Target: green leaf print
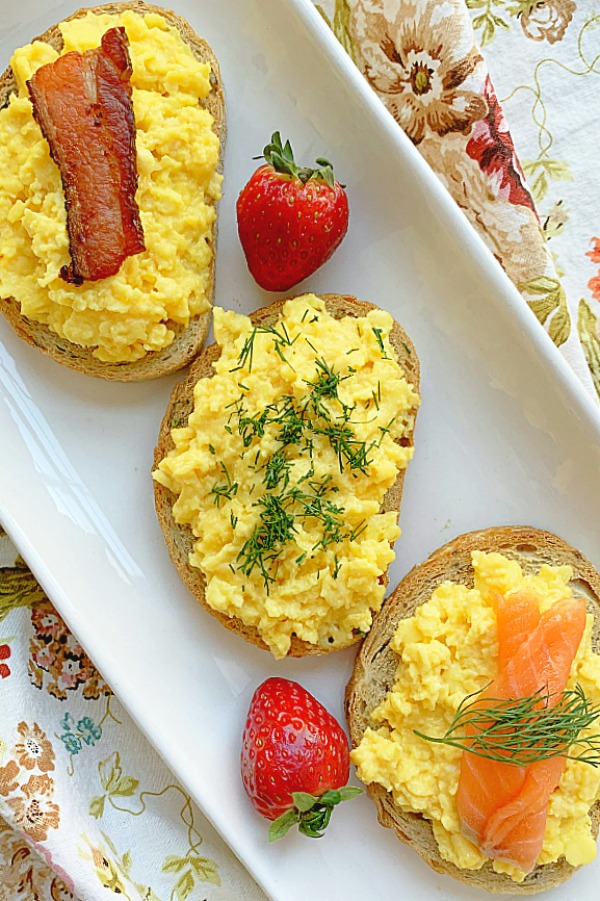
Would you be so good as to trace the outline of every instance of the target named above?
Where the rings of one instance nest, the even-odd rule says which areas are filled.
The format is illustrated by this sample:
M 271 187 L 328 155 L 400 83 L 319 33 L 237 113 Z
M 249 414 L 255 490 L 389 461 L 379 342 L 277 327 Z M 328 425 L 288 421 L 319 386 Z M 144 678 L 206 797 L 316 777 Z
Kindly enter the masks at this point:
M 172 896 L 177 897 L 178 901 L 185 901 L 194 889 L 195 883 L 194 877 L 191 871 L 189 870 L 184 872 L 173 888 Z
M 221 881 L 218 872 L 218 867 L 216 863 L 208 858 L 196 857 L 190 858 L 190 863 L 196 874 L 199 879 L 204 882 L 209 882 L 217 885 L 221 885 Z
M 560 347 L 568 338 L 571 326 L 565 291 L 558 280 L 545 276 L 540 277 L 518 285 L 526 301 L 540 322 L 547 327 L 547 331 L 555 344 Z
M 329 19 L 323 8 L 319 4 L 315 4 L 316 8 L 323 18 L 327 23 L 340 43 L 354 62 L 355 59 L 354 43 L 350 28 L 350 6 L 347 0 L 335 0 L 335 6 L 332 20 Z
M 99 819 L 103 815 L 105 803 L 106 795 L 93 797 L 89 806 L 89 813 L 93 818 Z
M 3 569 L 0 581 L 0 623 L 11 611 L 21 607 L 30 607 L 46 598 L 45 594 L 31 573 L 25 566 L 20 566 Z
M 130 776 L 124 776 L 120 762 L 120 756 L 118 752 L 114 752 L 110 757 L 102 761 L 98 765 L 100 780 L 103 788 L 110 797 L 115 796 L 130 796 L 134 794 L 140 781 Z
M 177 873 L 187 866 L 189 862 L 187 858 L 174 855 L 169 855 L 165 859 L 161 868 L 163 872 L 170 873 Z
M 162 867 L 162 872 L 176 874 L 189 867 L 191 871 L 191 877 L 195 882 L 195 877 L 202 882 L 209 882 L 219 886 L 221 882 L 218 872 L 218 865 L 213 861 L 207 858 L 191 855 L 188 852 L 188 856 L 182 857 L 175 855 L 169 855 L 164 861 Z
M 527 176 L 530 190 L 534 200 L 537 204 L 544 198 L 549 188 L 551 180 L 573 181 L 573 177 L 568 163 L 543 156 L 536 160 L 522 160 L 523 173 Z
M 472 25 L 475 32 L 481 30 L 479 41 L 481 47 L 484 47 L 492 41 L 495 36 L 497 27 L 507 29 L 511 26 L 500 16 L 493 12 L 492 7 L 504 7 L 504 0 L 466 0 L 466 4 L 469 9 L 476 10 L 482 10 L 482 12 L 474 16 L 472 20 Z
M 578 313 L 578 330 L 584 353 L 592 378 L 595 389 L 600 398 L 600 320 L 585 300 L 581 298 Z

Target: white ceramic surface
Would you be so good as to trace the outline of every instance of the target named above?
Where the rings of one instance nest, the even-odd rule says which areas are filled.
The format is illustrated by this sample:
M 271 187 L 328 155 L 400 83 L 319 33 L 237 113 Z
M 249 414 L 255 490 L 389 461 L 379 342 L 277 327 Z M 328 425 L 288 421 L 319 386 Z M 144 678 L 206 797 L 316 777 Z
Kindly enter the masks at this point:
M 225 195 L 220 209 L 217 303 L 247 312 L 269 301 L 248 276 L 235 232 L 235 198 L 272 131 L 279 127 L 306 162 L 321 154 L 332 158 L 350 196 L 352 227 L 334 258 L 305 284 L 308 289 L 351 293 L 387 308 L 413 336 L 422 364 L 422 405 L 417 425 L 415 458 L 408 470 L 392 584 L 437 546 L 466 530 L 495 524 L 526 523 L 557 531 L 600 565 L 597 518 L 600 498 L 600 415 L 473 230 L 355 70 L 307 0 L 178 0 L 170 4 L 210 41 L 221 61 L 228 107 Z M 174 378 L 136 385 L 107 384 L 64 369 L 18 340 L 3 320 L 0 324 L 0 518 L 53 601 L 145 733 L 267 892 L 281 901 L 407 897 L 411 899 L 485 897 L 429 870 L 420 859 L 376 823 L 373 806 L 364 796 L 338 810 L 327 836 L 316 842 L 292 835 L 269 847 L 264 823 L 245 801 L 238 774 L 239 740 L 249 699 L 257 683 L 277 672 L 299 680 L 341 718 L 343 689 L 351 669 L 353 652 L 341 652 L 324 659 L 278 662 L 230 634 L 198 608 L 172 568 L 154 514 L 150 465 L 158 427 Z M 77 8 L 75 0 L 27 0 L 16 5 L 1 0 L 0 63 L 7 64 L 12 49 Z M 589 901 L 598 896 L 599 860 L 545 897 Z

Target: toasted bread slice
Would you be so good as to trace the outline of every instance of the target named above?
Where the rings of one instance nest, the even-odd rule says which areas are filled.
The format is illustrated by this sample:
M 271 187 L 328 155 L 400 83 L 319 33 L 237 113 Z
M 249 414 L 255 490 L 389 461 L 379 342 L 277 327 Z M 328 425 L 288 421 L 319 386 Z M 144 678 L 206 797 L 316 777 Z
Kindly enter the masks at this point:
M 172 511 L 175 495 L 156 481 L 154 485 L 156 511 L 172 560 L 186 585 L 201 604 L 227 628 L 258 647 L 268 650 L 256 627 L 244 624 L 239 618 L 229 617 L 209 606 L 205 599 L 206 579 L 198 568 L 190 566 L 188 559 L 194 545 L 194 537 L 190 528 L 175 522 Z M 154 469 L 174 446 L 171 436 L 171 427 L 185 425 L 194 405 L 193 392 L 194 386 L 199 378 L 210 377 L 214 372 L 212 364 L 220 355 L 219 345 L 213 344 L 204 350 L 192 366 L 186 379 L 175 387 L 162 423 L 154 456 Z M 418 357 L 412 341 L 398 324 L 394 323 L 390 336 L 390 341 L 406 379 L 418 393 L 420 372 Z M 338 319 L 348 316 L 362 317 L 377 307 L 372 304 L 360 301 L 350 295 L 320 294 L 329 314 Z M 251 314 L 250 318 L 254 326 L 267 326 L 277 323 L 287 298 L 278 301 Z M 394 485 L 387 491 L 381 510 L 400 512 L 405 470 L 400 470 Z M 327 653 L 330 648 L 313 645 L 293 635 L 289 656 L 297 657 Z M 413 433 L 404 438 L 402 442 L 412 447 Z M 349 644 L 353 644 L 361 638 L 357 635 Z
M 555 535 L 535 528 L 518 526 L 491 528 L 462 535 L 434 552 L 427 560 L 411 570 L 385 602 L 360 650 L 346 691 L 345 706 L 353 746 L 358 745 L 367 727 L 374 725 L 369 715 L 383 700 L 394 683 L 399 657 L 389 645 L 399 621 L 413 615 L 417 608 L 428 600 L 436 586 L 447 580 L 473 587 L 471 551 L 498 552 L 509 558 L 517 560 L 526 574 L 537 572 L 543 563 L 554 566 L 568 564 L 573 568 L 572 586 L 576 595 L 585 597 L 587 609 L 594 617 L 592 646 L 595 653 L 600 653 L 600 574 L 582 554 Z M 491 892 L 524 895 L 544 891 L 567 880 L 576 869 L 564 859 L 537 867 L 519 884 L 504 874 L 496 873 L 488 862 L 479 870 L 462 869 L 441 858 L 430 822 L 419 814 L 400 811 L 393 802 L 392 794 L 374 782 L 366 788 L 376 805 L 379 822 L 395 831 L 397 837 L 409 845 L 437 872 L 449 875 L 462 882 Z M 592 831 L 597 838 L 600 822 L 600 801 L 591 809 Z
M 13 298 L 0 298 L 0 309 L 20 337 L 60 363 L 87 374 L 111 380 L 132 381 L 154 378 L 179 370 L 190 362 L 203 347 L 210 327 L 211 310 L 191 319 L 187 327 L 173 322 L 166 323 L 175 333 L 174 341 L 168 347 L 152 352 L 135 362 L 113 363 L 102 362 L 93 355 L 94 348 L 77 345 L 57 334 L 45 325 L 27 318 L 21 314 L 19 303 Z M 214 121 L 213 130 L 220 140 L 220 154 L 218 172 L 222 171 L 225 136 L 225 103 L 218 62 L 212 49 L 206 41 L 197 35 L 186 21 L 169 10 L 137 0 L 130 2 L 117 2 L 79 10 L 64 20 L 68 21 L 85 16 L 88 12 L 114 14 L 127 10 L 144 15 L 148 13 L 159 13 L 172 27 L 176 28 L 199 61 L 210 64 L 212 89 L 207 98 L 199 101 L 201 106 L 209 111 Z M 16 83 L 10 66 L 0 77 L 0 108 L 6 106 L 12 93 L 16 93 Z M 64 43 L 59 28 L 56 24 L 35 39 L 49 44 L 59 52 Z M 209 275 L 209 297 L 211 304 L 214 293 L 214 274 L 217 228 L 215 220 L 211 244 L 213 252 Z

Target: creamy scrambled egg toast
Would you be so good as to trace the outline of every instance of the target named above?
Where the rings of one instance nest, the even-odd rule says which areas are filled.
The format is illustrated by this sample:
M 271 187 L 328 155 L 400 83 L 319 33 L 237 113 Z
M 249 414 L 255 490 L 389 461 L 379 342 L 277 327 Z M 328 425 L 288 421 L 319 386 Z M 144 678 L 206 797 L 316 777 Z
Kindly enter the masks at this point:
M 493 598 L 494 590 L 508 596 L 522 588 L 533 590 L 542 610 L 572 595 L 571 580 L 589 596 L 586 628 L 570 673 L 568 688 L 582 687 L 591 704 L 600 704 L 600 664 L 598 629 L 600 617 L 600 576 L 582 556 L 554 536 L 531 529 L 496 529 L 461 537 L 411 572 L 390 597 L 381 615 L 385 623 L 376 623 L 362 650 L 347 692 L 347 713 L 355 749 L 351 755 L 359 776 L 375 799 L 382 824 L 390 825 L 437 870 L 492 891 L 539 891 L 566 879 L 576 867 L 590 862 L 596 855 L 600 792 L 600 772 L 590 765 L 570 759 L 549 803 L 542 853 L 533 872 L 527 876 L 512 866 L 488 859 L 461 833 L 456 801 L 462 751 L 456 747 L 424 741 L 414 730 L 433 736 L 444 735 L 464 697 L 485 688 L 496 675 L 498 649 Z M 371 694 L 373 685 L 379 686 L 377 695 Z
M 413 454 L 412 435 L 419 398 L 398 362 L 397 345 L 411 364 L 413 381 L 418 379 L 417 355 L 388 313 L 350 297 L 303 295 L 249 317 L 214 309 L 215 346 L 183 389 L 177 389 L 163 424 L 154 473 L 159 517 L 174 560 L 193 591 L 222 622 L 281 657 L 311 649 L 321 652 L 347 646 L 369 630 L 373 612 L 381 607 L 398 527 L 401 476 Z M 182 397 L 191 399 L 182 413 Z M 182 528 L 188 540 L 181 545 Z
M 215 217 L 215 203 L 221 197 L 220 152 L 220 105 L 208 96 L 214 94 L 216 62 L 206 47 L 177 16 L 139 3 L 111 5 L 111 13 L 98 10 L 80 13 L 57 26 L 48 41 L 40 39 L 16 51 L 11 61 L 11 88 L 6 106 L 0 110 L 0 235 L 0 294 L 4 310 L 15 325 L 15 306 L 29 323 L 45 325 L 61 344 L 63 362 L 86 369 L 86 357 L 70 357 L 64 343 L 88 350 L 95 364 L 93 374 L 119 373 L 128 379 L 126 363 L 140 378 L 183 366 L 204 343 L 212 295 Z M 74 287 L 61 279 L 58 272 L 70 261 L 65 208 L 60 174 L 33 114 L 25 81 L 41 66 L 72 50 L 83 52 L 98 45 L 104 32 L 118 24 L 126 29 L 132 65 L 132 100 L 136 126 L 138 185 L 136 193 L 147 251 L 127 258 L 115 276 Z M 184 360 L 173 344 L 192 324 L 203 323 L 198 334 L 187 334 L 188 352 Z M 158 370 L 142 366 L 150 353 L 163 361 Z M 27 338 L 21 319 L 19 332 Z M 12 308 L 4 302 L 11 297 Z

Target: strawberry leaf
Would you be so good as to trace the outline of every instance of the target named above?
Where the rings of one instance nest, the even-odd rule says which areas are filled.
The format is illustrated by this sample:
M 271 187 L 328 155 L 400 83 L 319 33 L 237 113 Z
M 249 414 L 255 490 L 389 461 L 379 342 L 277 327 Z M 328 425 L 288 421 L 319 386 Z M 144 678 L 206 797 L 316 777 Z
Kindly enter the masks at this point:
M 318 797 L 305 792 L 292 792 L 294 807 L 287 811 L 271 823 L 269 830 L 269 842 L 282 838 L 296 823 L 300 832 L 307 837 L 318 838 L 322 836 L 330 821 L 334 807 L 344 800 L 348 800 L 363 792 L 360 788 L 352 786 L 346 786 L 338 790 L 334 789 L 328 790 Z
M 309 179 L 322 180 L 334 191 L 335 183 L 332 163 L 324 158 L 317 158 L 315 162 L 316 168 L 298 166 L 295 161 L 291 145 L 288 139 L 283 146 L 280 131 L 272 133 L 271 142 L 264 147 L 263 156 L 267 163 L 273 166 L 276 172 L 298 178 L 302 183 L 306 183 Z
M 269 828 L 269 841 L 272 842 L 286 835 L 290 828 L 298 822 L 298 815 L 295 809 L 290 809 L 272 822 Z
M 294 804 L 298 811 L 303 812 L 311 810 L 319 799 L 315 796 L 309 793 L 301 792 L 293 792 L 292 796 Z

